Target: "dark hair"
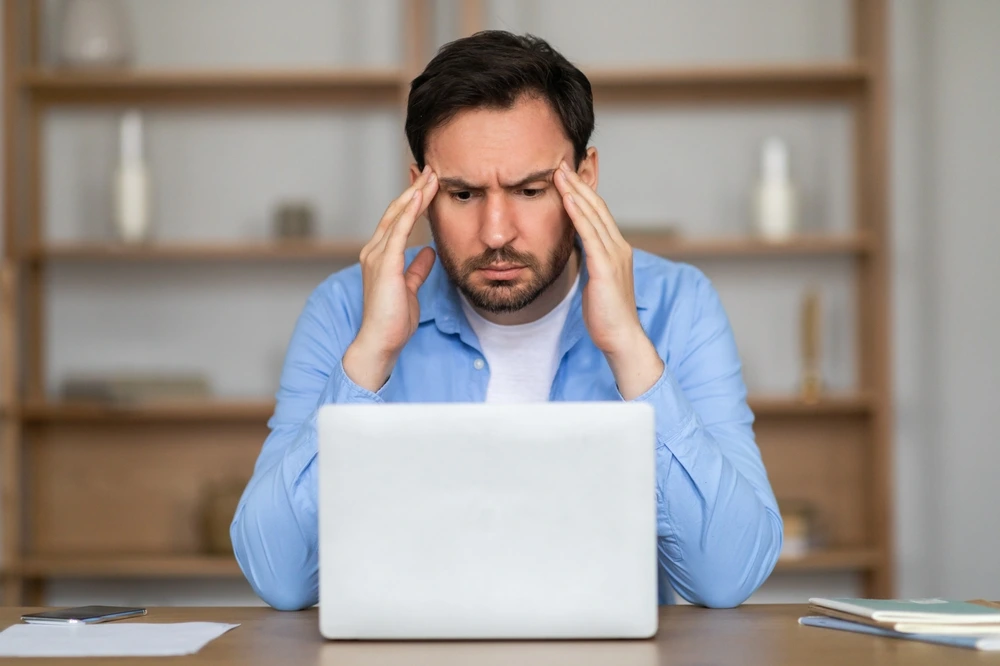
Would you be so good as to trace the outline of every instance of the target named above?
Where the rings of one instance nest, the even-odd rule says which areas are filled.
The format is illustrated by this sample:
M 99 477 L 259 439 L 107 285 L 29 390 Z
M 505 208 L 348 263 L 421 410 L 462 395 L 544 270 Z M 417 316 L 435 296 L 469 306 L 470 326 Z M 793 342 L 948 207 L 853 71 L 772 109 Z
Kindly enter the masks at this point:
M 427 138 L 430 132 L 446 123 L 462 110 L 475 108 L 510 109 L 523 94 L 536 95 L 549 103 L 559 118 L 565 133 L 573 145 L 576 165 L 584 158 L 594 126 L 592 88 L 586 76 L 545 41 L 532 35 L 519 36 L 505 31 L 489 30 L 444 44 L 422 73 L 412 81 L 408 98 L 405 130 L 408 142 L 418 167 L 423 170 Z

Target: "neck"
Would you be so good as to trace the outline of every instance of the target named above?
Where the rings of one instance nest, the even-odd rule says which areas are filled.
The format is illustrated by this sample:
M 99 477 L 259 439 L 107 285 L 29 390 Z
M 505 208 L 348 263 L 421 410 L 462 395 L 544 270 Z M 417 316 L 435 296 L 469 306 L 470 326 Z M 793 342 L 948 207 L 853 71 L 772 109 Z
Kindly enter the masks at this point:
M 568 294 L 580 270 L 580 253 L 579 248 L 575 247 L 561 274 L 529 305 L 515 312 L 505 313 L 495 313 L 487 312 L 478 308 L 474 308 L 477 313 L 488 321 L 502 325 L 516 325 L 530 323 L 543 317 L 554 309 Z

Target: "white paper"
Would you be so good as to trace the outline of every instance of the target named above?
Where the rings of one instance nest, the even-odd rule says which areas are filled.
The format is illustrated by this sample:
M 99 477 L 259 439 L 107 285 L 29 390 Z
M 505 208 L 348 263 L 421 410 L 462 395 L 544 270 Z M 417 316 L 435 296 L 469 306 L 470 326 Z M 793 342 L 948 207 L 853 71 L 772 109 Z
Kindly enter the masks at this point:
M 83 625 L 79 624 L 54 625 L 15 624 L 0 632 L 0 657 L 102 657 L 125 656 L 176 656 L 194 654 L 210 641 L 240 625 L 208 622 L 189 622 L 185 623 L 139 623 Z

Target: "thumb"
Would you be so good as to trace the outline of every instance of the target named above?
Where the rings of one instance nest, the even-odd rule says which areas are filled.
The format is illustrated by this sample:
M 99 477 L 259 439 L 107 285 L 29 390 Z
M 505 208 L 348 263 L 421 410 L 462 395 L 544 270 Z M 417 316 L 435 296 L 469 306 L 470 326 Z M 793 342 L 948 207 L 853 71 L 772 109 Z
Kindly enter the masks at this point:
M 432 269 L 435 259 L 435 251 L 429 247 L 425 247 L 419 251 L 404 274 L 404 278 L 406 285 L 410 292 L 415 294 L 420 287 L 424 283 Z

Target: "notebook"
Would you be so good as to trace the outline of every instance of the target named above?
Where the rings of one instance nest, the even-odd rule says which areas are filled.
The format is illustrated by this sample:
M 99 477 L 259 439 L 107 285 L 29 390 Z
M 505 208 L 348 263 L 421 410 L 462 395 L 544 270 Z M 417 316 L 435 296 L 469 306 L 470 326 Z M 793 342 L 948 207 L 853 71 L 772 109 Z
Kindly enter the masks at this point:
M 960 625 L 993 625 L 1000 624 L 1000 608 L 986 601 L 958 601 L 933 598 L 901 600 L 849 598 L 810 598 L 809 602 L 817 611 L 822 612 L 827 609 L 850 615 L 856 621 L 861 618 L 886 623 L 906 623 Z
M 864 624 L 904 633 L 929 633 L 943 635 L 969 635 L 1000 634 L 1000 623 L 994 624 L 971 623 L 967 624 L 956 624 L 917 622 L 880 621 L 810 604 L 809 612 L 842 620 Z
M 800 625 L 826 628 L 922 642 L 987 651 L 1000 651 L 1000 636 L 953 636 L 933 634 L 918 634 L 897 632 L 879 627 L 822 616 L 807 616 L 799 619 Z

